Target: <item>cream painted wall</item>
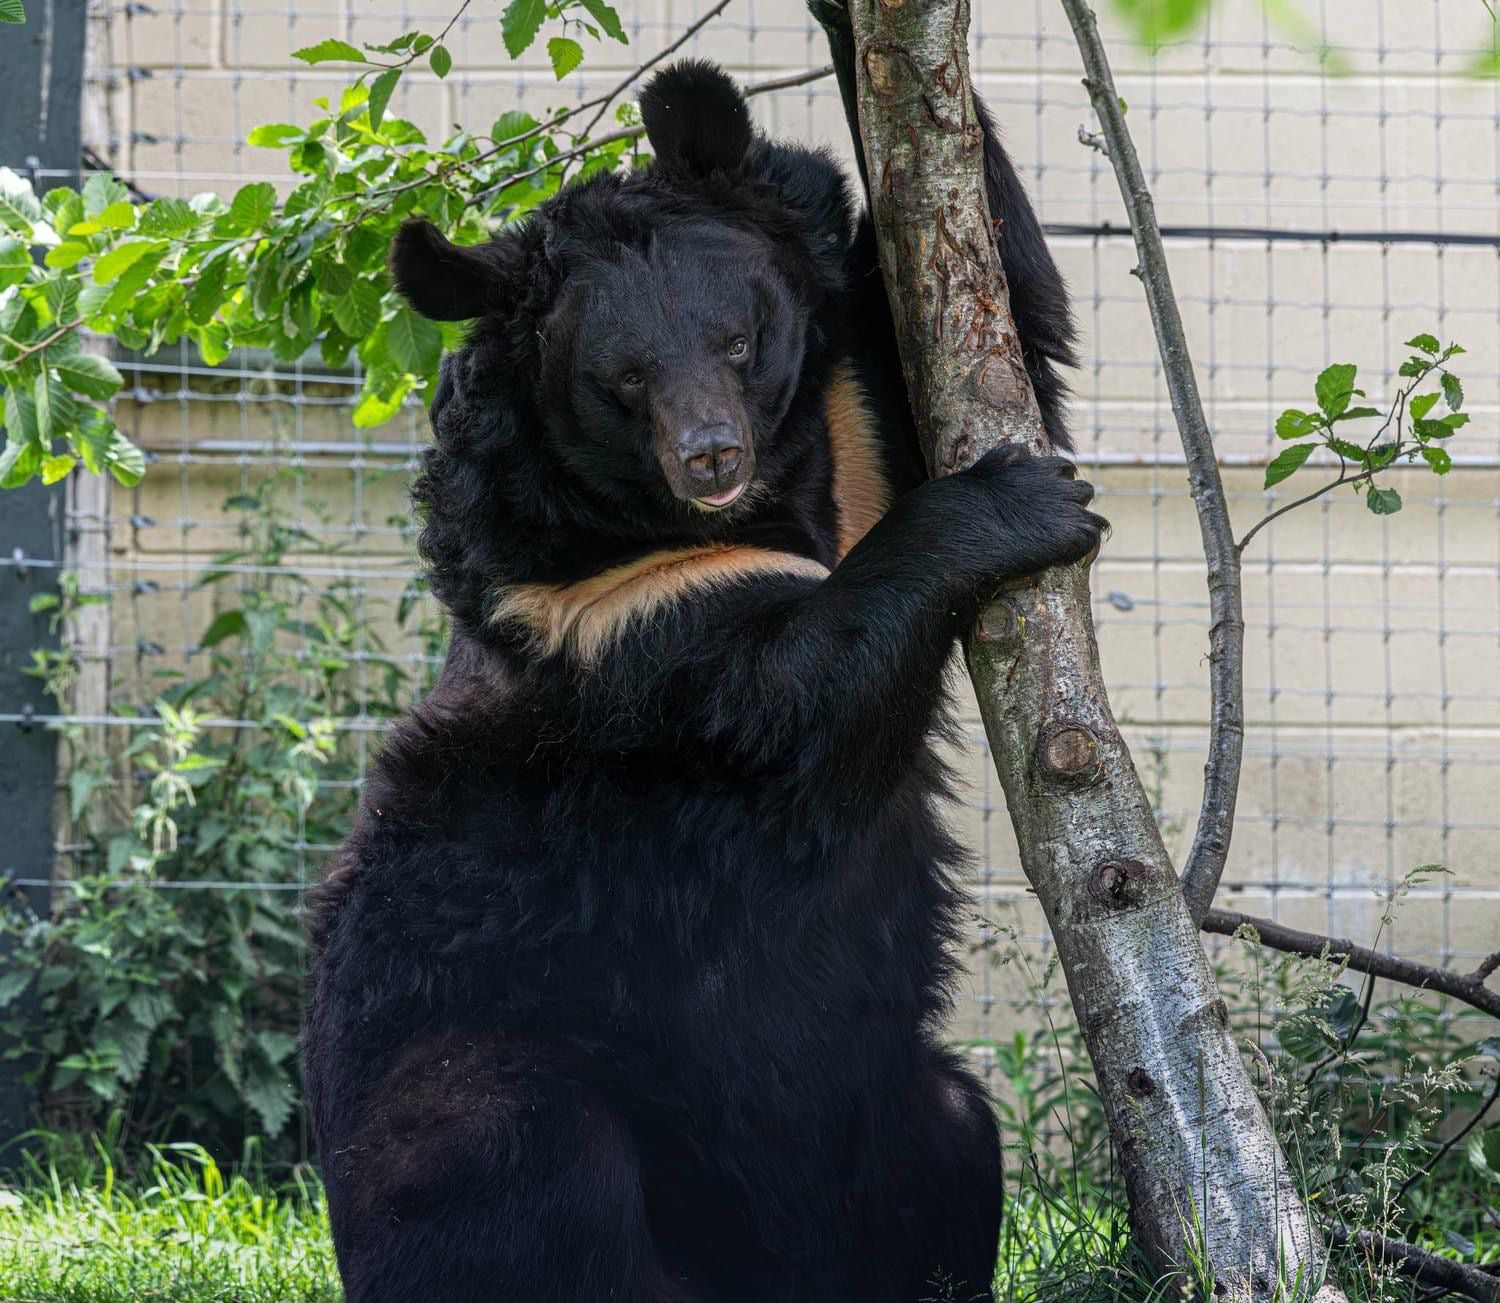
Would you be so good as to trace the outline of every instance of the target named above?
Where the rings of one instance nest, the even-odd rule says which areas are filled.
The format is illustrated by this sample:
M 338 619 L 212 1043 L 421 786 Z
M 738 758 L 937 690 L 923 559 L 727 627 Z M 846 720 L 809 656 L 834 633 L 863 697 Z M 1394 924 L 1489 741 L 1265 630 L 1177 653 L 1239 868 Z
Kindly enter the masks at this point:
M 1273 527 L 1252 546 L 1246 571 L 1248 758 L 1226 895 L 1242 908 L 1374 941 L 1380 912 L 1374 891 L 1435 860 L 1453 872 L 1416 891 L 1380 942 L 1466 967 L 1500 943 L 1500 259 L 1495 247 L 1195 239 L 1171 241 L 1172 266 L 1241 531 L 1274 503 L 1259 487 L 1275 412 L 1310 398 L 1313 377 L 1327 361 L 1355 361 L 1378 397 L 1409 336 L 1423 330 L 1463 341 L 1471 425 L 1453 447 L 1459 466 L 1447 479 L 1398 472 L 1407 511 L 1383 523 L 1351 496 L 1335 496 Z M 1310 231 L 1497 233 L 1500 87 L 1459 75 L 1485 29 L 1481 7 L 1448 0 L 1308 0 L 1348 72 L 1326 77 L 1314 52 L 1266 25 L 1251 0 L 1221 0 L 1210 32 L 1150 60 L 1118 38 L 1111 49 L 1165 223 Z M 1074 292 L 1082 334 L 1073 423 L 1114 532 L 1094 575 L 1101 646 L 1115 707 L 1161 800 L 1174 850 L 1190 841 L 1206 738 L 1206 603 L 1197 528 L 1128 243 L 1072 235 L 1052 242 Z M 122 411 L 123 424 L 164 457 L 136 492 L 115 494 L 111 536 L 116 582 L 148 576 L 162 586 L 116 606 L 117 686 L 145 670 L 126 653 L 143 636 L 182 652 L 212 616 L 184 578 L 234 536 L 221 501 L 284 456 L 261 446 L 280 438 L 302 449 L 308 527 L 329 537 L 330 564 L 364 575 L 373 598 L 398 593 L 411 564 L 401 535 L 404 469 L 424 436 L 420 413 L 408 413 L 362 446 L 336 387 L 171 373 L 156 377 L 169 394 Z M 276 155 L 242 145 L 255 122 L 304 118 L 340 78 L 290 62 L 287 51 L 330 35 L 373 41 L 448 18 L 436 0 L 278 5 L 269 0 L 109 5 L 98 18 L 90 131 L 94 146 L 150 191 L 187 193 L 275 174 Z M 1052 0 L 975 5 L 978 77 L 1048 222 L 1123 224 L 1111 173 L 1076 137 L 1089 118 L 1067 25 Z M 541 59 L 506 60 L 494 0 L 475 0 L 452 41 L 456 70 L 445 83 L 419 72 L 404 79 L 393 109 L 434 133 L 520 106 L 536 111 L 600 89 L 700 13 L 704 0 L 650 0 L 621 6 L 633 45 L 590 50 L 584 79 L 559 91 Z M 1003 808 L 976 744 L 961 757 L 970 790 L 957 818 L 975 851 L 979 910 L 1041 947 L 1043 926 L 1020 876 Z M 795 0 L 737 0 L 690 50 L 723 61 L 751 83 L 818 65 L 826 58 Z M 767 129 L 847 150 L 846 132 L 830 82 L 755 101 Z M 1025 973 L 978 956 L 956 1022 L 969 1035 L 1006 1035 L 1005 1003 L 1025 994 Z

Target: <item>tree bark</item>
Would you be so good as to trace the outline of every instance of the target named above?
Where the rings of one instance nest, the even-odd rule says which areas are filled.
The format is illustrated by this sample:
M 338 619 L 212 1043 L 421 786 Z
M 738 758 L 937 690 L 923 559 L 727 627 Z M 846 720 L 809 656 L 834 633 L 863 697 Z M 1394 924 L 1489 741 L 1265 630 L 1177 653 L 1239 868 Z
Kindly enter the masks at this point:
M 1122 1161 L 1137 1239 L 1165 1274 L 1198 1262 L 1220 1299 L 1337 1301 L 1343 1295 L 1321 1282 L 1326 1251 L 1302 1204 L 1228 1027 L 1228 1017 L 1141 783 L 1109 709 L 1092 627 L 1086 566 L 1047 572 L 1007 592 L 984 611 L 968 651 L 969 668 L 1029 879 L 1046 913 Z M 881 256 L 918 429 L 933 474 L 956 471 L 1004 440 L 1044 449 L 1045 437 L 1019 347 L 983 190 L 981 130 L 973 114 L 967 59 L 968 0 L 852 0 L 858 106 Z

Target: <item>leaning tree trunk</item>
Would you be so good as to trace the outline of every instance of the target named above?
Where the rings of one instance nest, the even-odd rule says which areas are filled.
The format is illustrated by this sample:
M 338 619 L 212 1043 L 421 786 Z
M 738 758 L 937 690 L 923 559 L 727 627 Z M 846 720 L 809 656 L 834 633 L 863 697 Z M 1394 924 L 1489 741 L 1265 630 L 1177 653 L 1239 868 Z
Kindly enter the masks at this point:
M 1343 1298 L 1321 1282 L 1326 1257 L 1235 1045 L 1227 1014 L 1144 790 L 1110 712 L 1092 628 L 1086 565 L 1048 572 L 1006 592 L 983 613 L 967 654 L 969 667 L 1028 877 L 1045 910 L 1122 1162 L 1137 1239 L 1164 1274 L 1196 1263 L 1213 1276 L 1216 1296 L 1244 1300 Z M 957 471 L 1000 442 L 1020 441 L 1041 452 L 1047 442 L 1019 347 L 983 189 L 981 132 L 972 109 L 967 56 L 968 0 L 853 0 L 858 109 L 882 261 L 916 420 L 933 474 Z

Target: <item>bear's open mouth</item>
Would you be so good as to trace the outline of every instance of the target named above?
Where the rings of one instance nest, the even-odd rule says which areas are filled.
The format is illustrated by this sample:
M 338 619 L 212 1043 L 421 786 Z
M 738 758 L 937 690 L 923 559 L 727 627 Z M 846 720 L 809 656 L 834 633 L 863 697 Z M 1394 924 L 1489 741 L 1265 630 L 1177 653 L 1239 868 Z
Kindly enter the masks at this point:
M 739 498 L 747 486 L 743 482 L 726 491 L 718 494 L 700 496 L 690 499 L 694 506 L 707 511 L 718 511 L 730 505 Z

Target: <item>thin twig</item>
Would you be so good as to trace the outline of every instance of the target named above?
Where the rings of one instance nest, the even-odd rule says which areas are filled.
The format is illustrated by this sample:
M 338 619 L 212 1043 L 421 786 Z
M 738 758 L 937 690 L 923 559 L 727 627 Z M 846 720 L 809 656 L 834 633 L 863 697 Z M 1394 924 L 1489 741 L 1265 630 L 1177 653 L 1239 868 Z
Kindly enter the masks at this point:
M 1085 81 L 1130 220 L 1144 286 L 1173 409 L 1187 463 L 1191 495 L 1197 512 L 1206 560 L 1211 616 L 1209 639 L 1211 695 L 1210 739 L 1201 809 L 1193 843 L 1181 874 L 1182 890 L 1195 923 L 1211 908 L 1229 851 L 1242 762 L 1244 723 L 1243 690 L 1244 627 L 1239 557 L 1215 451 L 1203 407 L 1148 183 L 1128 128 L 1095 16 L 1085 0 L 1062 0 L 1086 67 Z
M 1446 1155 L 1451 1152 L 1474 1131 L 1500 1098 L 1500 1073 L 1498 1073 L 1486 1099 L 1467 1124 L 1438 1149 L 1428 1161 L 1410 1175 L 1388 1202 L 1398 1206 L 1402 1198 L 1416 1182 L 1436 1169 Z
M 1403 1274 L 1429 1284 L 1437 1285 L 1478 1303 L 1500 1303 L 1500 1282 L 1478 1268 L 1455 1262 L 1405 1242 L 1386 1238 L 1369 1231 L 1357 1230 L 1335 1222 L 1327 1227 L 1329 1238 L 1335 1246 L 1355 1248 L 1376 1263 L 1391 1265 Z
M 1500 968 L 1500 950 L 1489 956 L 1477 967 L 1472 976 L 1476 982 L 1483 983 Z
M 1270 920 L 1221 909 L 1211 909 L 1200 924 L 1204 932 L 1232 937 L 1242 926 L 1252 928 L 1262 945 L 1272 949 L 1333 963 L 1346 963 L 1350 969 L 1410 986 L 1447 995 L 1491 1016 L 1500 1017 L 1500 993 L 1489 989 L 1473 975 L 1464 974 L 1381 953 L 1352 941 L 1296 930 Z

